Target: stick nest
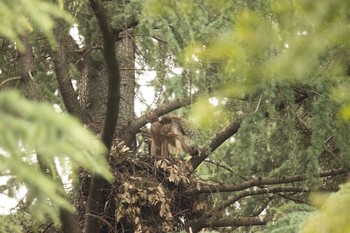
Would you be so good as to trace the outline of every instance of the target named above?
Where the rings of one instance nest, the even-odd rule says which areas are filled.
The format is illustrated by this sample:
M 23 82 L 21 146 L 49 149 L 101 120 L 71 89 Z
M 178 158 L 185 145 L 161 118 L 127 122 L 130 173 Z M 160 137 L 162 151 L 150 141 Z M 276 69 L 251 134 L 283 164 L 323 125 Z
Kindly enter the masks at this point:
M 114 211 L 113 215 L 116 221 L 123 230 L 130 229 L 130 232 L 164 232 L 177 231 L 184 228 L 186 221 L 199 217 L 211 208 L 211 196 L 207 194 L 203 194 L 195 196 L 186 196 L 182 193 L 189 188 L 199 187 L 199 182 L 193 174 L 191 166 L 185 161 L 169 157 L 170 158 L 155 157 L 148 154 L 140 154 L 128 153 L 125 155 L 115 154 L 110 157 L 110 162 L 111 168 L 116 180 L 107 198 L 111 202 L 107 202 L 106 210 Z

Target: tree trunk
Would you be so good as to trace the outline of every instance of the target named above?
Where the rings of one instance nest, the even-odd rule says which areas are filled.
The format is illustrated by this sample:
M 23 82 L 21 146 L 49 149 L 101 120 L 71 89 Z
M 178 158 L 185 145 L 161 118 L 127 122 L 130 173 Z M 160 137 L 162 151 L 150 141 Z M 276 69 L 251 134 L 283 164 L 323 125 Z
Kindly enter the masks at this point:
M 107 105 L 108 105 L 106 97 L 110 96 L 111 80 L 110 81 L 111 70 L 110 61 L 105 54 L 110 55 L 106 46 L 107 42 L 109 44 L 111 39 L 108 34 L 108 29 L 103 21 L 103 15 L 102 11 L 96 9 L 100 7 L 99 2 L 91 1 L 92 8 L 95 7 L 94 12 L 99 20 L 103 38 L 103 53 L 105 60 L 104 65 L 102 61 L 96 60 L 96 56 L 91 55 L 87 56 L 79 85 L 79 92 L 80 102 L 84 110 L 88 111 L 91 121 L 89 127 L 97 133 L 101 133 L 103 142 L 108 141 L 104 136 L 105 126 L 101 132 L 102 122 L 106 123 L 106 117 L 109 119 L 114 116 L 106 115 Z M 83 191 L 79 203 L 89 203 L 81 208 L 86 209 L 85 224 L 85 228 L 86 232 L 108 232 L 115 231 L 117 224 L 114 214 L 117 204 L 114 199 L 108 195 L 113 187 L 99 178 L 92 175 L 91 181 L 82 185 L 85 190 L 81 189 Z M 134 100 L 135 78 L 134 73 L 135 69 L 134 52 L 134 46 L 130 34 L 121 38 L 116 42 L 114 51 L 120 68 L 120 99 L 115 107 L 118 108 L 117 129 L 114 135 L 114 139 L 121 138 L 123 134 L 122 130 L 134 117 Z M 102 217 L 106 222 L 100 220 Z M 87 181 L 91 180 L 88 177 Z
M 121 83 L 120 88 L 121 98 L 119 104 L 119 114 L 116 131 L 114 136 L 116 140 L 120 140 L 124 136 L 123 130 L 128 126 L 130 122 L 134 117 L 134 103 L 135 77 L 134 73 L 135 69 L 134 50 L 133 41 L 129 34 L 127 35 L 116 42 L 116 55 L 118 59 L 120 69 L 121 79 Z M 113 198 L 111 201 L 109 193 L 113 193 L 110 190 L 113 188 L 108 183 L 106 188 L 105 186 L 105 191 L 103 203 L 106 203 L 105 208 L 105 220 L 110 220 L 109 224 L 104 224 L 101 228 L 100 233 L 107 233 L 119 228 L 115 219 L 115 210 L 118 204 Z M 122 226 L 128 228 L 133 228 L 133 226 L 127 226 Z M 133 230 L 129 232 L 134 232 Z
M 103 61 L 95 57 L 90 54 L 88 54 L 85 58 L 82 72 L 82 76 L 79 83 L 79 91 L 80 103 L 84 111 L 88 113 L 90 121 L 100 125 L 99 129 L 93 130 L 98 134 L 101 129 L 102 123 L 104 119 L 105 115 L 106 107 L 107 85 L 106 73 Z
M 119 60 L 121 77 L 121 89 L 120 112 L 117 127 L 116 135 L 119 139 L 123 137 L 123 132 L 120 130 L 128 126 L 135 116 L 134 110 L 135 88 L 135 56 L 134 45 L 132 35 L 132 30 L 127 30 L 126 33 L 120 33 L 122 34 L 116 44 L 116 53 Z

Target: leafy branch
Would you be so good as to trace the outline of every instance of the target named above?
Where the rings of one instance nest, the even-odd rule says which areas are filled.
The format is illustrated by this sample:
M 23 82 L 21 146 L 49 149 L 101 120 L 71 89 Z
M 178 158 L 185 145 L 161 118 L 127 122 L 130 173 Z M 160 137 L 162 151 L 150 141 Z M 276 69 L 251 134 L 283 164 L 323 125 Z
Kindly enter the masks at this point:
M 36 201 L 28 204 L 32 204 L 33 211 L 38 213 L 41 220 L 46 213 L 54 220 L 59 219 L 56 212 L 74 211 L 68 200 L 62 185 L 57 185 L 57 180 L 52 175 L 39 171 L 38 166 L 46 170 L 45 167 L 50 167 L 51 174 L 53 173 L 55 159 L 59 159 L 63 167 L 69 166 L 65 160 L 68 156 L 70 160 L 70 165 L 74 169 L 81 165 L 91 172 L 96 173 L 102 176 L 107 180 L 112 181 L 113 177 L 111 173 L 105 169 L 107 162 L 101 159 L 104 152 L 104 147 L 86 130 L 82 128 L 78 121 L 67 115 L 58 114 L 52 107 L 43 103 L 31 102 L 25 99 L 14 92 L 2 92 L 0 95 L 0 117 L 2 120 L 0 123 L 0 136 L 1 146 L 0 159 L 1 163 L 0 170 L 5 171 L 11 176 L 14 176 L 20 183 L 25 185 L 29 191 L 36 197 Z M 33 154 L 41 156 L 38 160 L 33 159 Z M 46 203 L 49 197 L 51 204 Z M 97 159 L 101 163 L 94 163 Z M 67 223 L 62 220 L 62 224 Z

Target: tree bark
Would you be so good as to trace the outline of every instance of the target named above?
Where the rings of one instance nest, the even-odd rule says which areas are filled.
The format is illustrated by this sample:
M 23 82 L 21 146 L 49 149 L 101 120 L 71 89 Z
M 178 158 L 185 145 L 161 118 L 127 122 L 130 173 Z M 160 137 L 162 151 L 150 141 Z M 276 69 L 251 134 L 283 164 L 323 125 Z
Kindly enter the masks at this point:
M 121 35 L 118 39 L 116 43 L 116 52 L 118 59 L 120 67 L 121 85 L 120 89 L 121 97 L 119 106 L 120 110 L 117 127 L 117 131 L 128 126 L 135 117 L 134 109 L 135 87 L 135 56 L 134 45 L 132 35 L 132 30 L 127 30 L 127 33 L 120 33 L 124 35 Z M 123 135 L 117 135 L 121 138 Z
M 99 123 L 102 125 L 105 115 L 106 107 L 107 85 L 106 72 L 103 61 L 93 57 L 91 54 L 92 50 L 84 57 L 84 61 L 81 78 L 78 86 L 79 100 L 83 110 L 87 112 L 89 116 L 90 122 Z M 101 129 L 95 133 L 100 133 Z
M 40 100 L 41 96 L 40 91 L 36 83 L 35 76 L 36 67 L 35 64 L 34 59 L 34 55 L 32 49 L 32 47 L 29 40 L 28 35 L 23 35 L 21 38 L 24 48 L 24 50 L 20 52 L 19 59 L 21 70 L 21 83 L 23 86 L 24 93 L 27 98 L 31 100 Z

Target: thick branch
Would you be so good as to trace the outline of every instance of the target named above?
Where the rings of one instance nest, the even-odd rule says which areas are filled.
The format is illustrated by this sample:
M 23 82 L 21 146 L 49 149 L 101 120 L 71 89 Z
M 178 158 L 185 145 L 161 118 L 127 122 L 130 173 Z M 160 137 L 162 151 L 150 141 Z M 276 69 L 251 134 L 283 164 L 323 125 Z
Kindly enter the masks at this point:
M 125 130 L 125 134 L 124 141 L 126 145 L 130 145 L 131 144 L 134 137 L 139 131 L 141 127 L 142 127 L 148 123 L 153 121 L 158 117 L 168 113 L 177 109 L 191 104 L 197 100 L 199 95 L 200 94 L 195 94 L 189 96 L 182 100 L 178 99 L 169 103 L 165 104 L 142 116 L 134 120 Z
M 188 224 L 188 229 L 191 229 L 193 233 L 197 232 L 203 228 L 210 227 L 219 227 L 240 226 L 247 226 L 262 225 L 266 225 L 272 219 L 269 217 L 233 217 L 235 218 L 230 218 L 210 219 L 205 219 L 190 221 Z
M 303 175 L 296 175 L 292 176 L 289 176 L 277 178 L 262 178 L 252 179 L 246 182 L 240 184 L 232 185 L 217 185 L 202 187 L 199 189 L 196 188 L 190 189 L 184 192 L 185 195 L 194 195 L 202 193 L 230 192 L 239 191 L 256 186 L 268 185 L 283 184 L 291 183 L 296 182 L 303 181 L 307 179 L 307 177 Z M 319 173 L 319 177 L 323 177 L 334 176 L 347 173 L 350 171 L 341 168 L 339 169 L 335 169 L 324 171 Z
M 190 159 L 189 162 L 192 166 L 194 170 L 209 156 L 212 151 L 213 151 L 221 145 L 229 138 L 238 131 L 238 130 L 240 126 L 240 122 L 232 122 L 217 133 L 207 142 L 200 149 L 200 154 L 199 156 L 195 156 Z
M 69 75 L 69 71 L 67 62 L 66 57 L 67 53 L 65 40 L 67 36 L 67 31 L 65 27 L 61 21 L 58 27 L 55 31 L 55 35 L 57 39 L 58 47 L 53 53 L 53 61 L 55 68 L 55 72 L 59 87 L 60 92 L 65 106 L 68 112 L 74 116 L 78 117 L 82 122 L 87 123 L 87 115 L 83 113 L 83 112 L 78 100 Z
M 106 154 L 106 159 L 108 158 L 110 149 L 112 144 L 113 137 L 116 126 L 119 113 L 120 91 L 120 74 L 119 67 L 115 52 L 115 42 L 113 34 L 108 25 L 107 16 L 104 7 L 100 1 L 90 0 L 90 6 L 96 17 L 101 31 L 103 44 L 103 50 L 102 50 L 107 71 L 108 80 L 107 103 L 107 107 L 106 114 L 101 135 L 101 139 L 108 150 Z M 107 183 L 102 177 L 93 174 L 91 180 L 88 198 L 85 231 L 87 233 L 96 233 L 100 231 L 99 218 L 98 218 L 101 213 L 103 205 L 103 189 Z
M 118 105 L 120 101 L 120 74 L 119 65 L 116 57 L 115 50 L 115 39 L 112 32 L 108 26 L 107 16 L 104 8 L 100 1 L 90 0 L 90 5 L 96 17 L 101 31 L 103 43 L 103 50 L 102 50 L 107 71 L 108 79 L 107 106 L 106 115 L 104 123 L 102 132 L 101 139 L 107 148 L 111 147 L 113 137 L 119 113 Z
M 272 193 L 278 193 L 282 192 L 286 193 L 288 192 L 293 193 L 308 192 L 309 190 L 303 188 L 291 187 L 273 187 L 269 188 L 260 189 L 252 190 L 247 190 L 243 191 L 238 194 L 231 197 L 230 198 L 214 208 L 212 211 L 208 212 L 205 216 L 205 218 L 210 218 L 218 212 L 233 204 L 239 200 L 246 197 L 251 196 L 267 194 Z

